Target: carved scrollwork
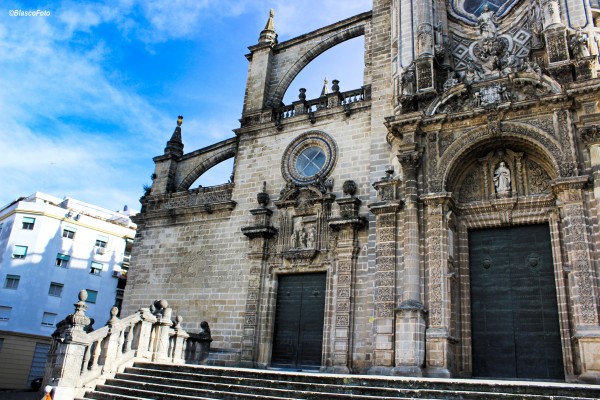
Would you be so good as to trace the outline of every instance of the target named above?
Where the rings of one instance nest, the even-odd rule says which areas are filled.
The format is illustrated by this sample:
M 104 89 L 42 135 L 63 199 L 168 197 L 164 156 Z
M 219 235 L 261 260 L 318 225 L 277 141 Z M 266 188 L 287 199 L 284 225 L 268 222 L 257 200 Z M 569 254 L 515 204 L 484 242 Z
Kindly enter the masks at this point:
M 478 168 L 472 168 L 463 181 L 460 188 L 459 197 L 459 202 L 468 202 L 479 201 L 483 199 L 483 194 L 481 184 L 481 179 L 480 172 Z
M 546 171 L 542 168 L 536 163 L 528 159 L 525 164 L 527 172 L 527 181 L 528 193 L 533 195 L 551 193 L 550 183 L 550 178 Z

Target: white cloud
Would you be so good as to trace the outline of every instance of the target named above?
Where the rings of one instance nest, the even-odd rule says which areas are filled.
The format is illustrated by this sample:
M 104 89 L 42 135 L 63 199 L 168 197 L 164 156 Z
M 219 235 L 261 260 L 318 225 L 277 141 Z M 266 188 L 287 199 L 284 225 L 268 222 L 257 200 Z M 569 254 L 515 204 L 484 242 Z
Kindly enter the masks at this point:
M 239 38 L 248 45 L 253 44 L 267 19 L 269 8 L 276 8 L 276 25 L 281 41 L 369 9 L 370 1 L 362 0 L 341 2 L 330 0 L 303 2 L 244 0 L 159 0 L 151 2 L 122 1 L 79 3 L 67 1 L 52 9 L 52 16 L 47 18 L 12 18 L 0 15 L 0 146 L 3 155 L 0 159 L 0 206 L 17 197 L 41 191 L 58 196 L 67 195 L 94 204 L 114 209 L 126 203 L 135 208 L 144 183 L 148 183 L 153 169 L 152 157 L 161 153 L 175 125 L 175 117 L 136 92 L 136 86 L 126 86 L 119 80 L 120 72 L 106 67 L 116 47 L 132 41 L 153 45 L 175 39 L 193 40 L 210 35 L 213 24 L 217 21 L 227 24 L 228 20 L 257 25 L 256 35 L 251 38 Z M 231 129 L 236 127 L 236 116 L 227 120 L 216 114 L 203 121 L 187 118 L 182 129 L 187 152 L 233 136 Z M 231 166 L 226 165 L 204 184 L 219 183 L 228 180 Z M 120 33 L 122 37 L 101 38 L 95 35 L 106 27 Z M 243 98 L 231 99 L 241 106 Z M 321 70 L 314 77 L 321 81 Z
M 269 2 L 276 11 L 275 20 L 276 29 L 281 38 L 285 40 L 308 32 L 350 17 L 366 11 L 370 10 L 372 6 L 372 0 L 352 0 L 346 1 L 332 0 L 293 2 L 282 0 Z
M 86 47 L 84 51 L 73 50 L 65 32 L 86 27 L 69 17 L 67 22 L 48 18 L 13 18 L 0 31 L 3 39 L 0 45 L 0 98 L 0 141 L 3 155 L 0 159 L 0 188 L 0 204 L 4 204 L 16 197 L 42 191 L 59 196 L 66 195 L 110 208 L 127 203 L 136 208 L 142 185 L 152 171 L 151 158 L 164 144 L 164 133 L 159 129 L 167 124 L 165 116 L 140 96 L 110 80 L 99 62 L 104 58 L 106 50 L 102 42 Z M 149 169 L 140 176 L 139 166 L 144 165 Z M 133 162 L 123 162 L 128 157 Z

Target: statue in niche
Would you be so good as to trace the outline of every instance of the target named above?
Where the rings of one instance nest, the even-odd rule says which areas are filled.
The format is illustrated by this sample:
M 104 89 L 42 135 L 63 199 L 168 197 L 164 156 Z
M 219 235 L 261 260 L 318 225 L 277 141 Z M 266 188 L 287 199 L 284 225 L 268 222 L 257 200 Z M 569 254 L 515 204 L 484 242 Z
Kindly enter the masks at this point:
M 488 5 L 486 3 L 481 14 L 477 20 L 477 26 L 481 35 L 483 39 L 494 38 L 497 34 L 497 28 L 495 14 L 494 12 L 490 10 Z
M 443 59 L 446 54 L 446 45 L 443 34 L 443 30 L 441 20 L 434 27 L 434 48 L 435 56 L 439 59 Z
M 307 244 L 308 234 L 304 228 L 305 227 L 302 227 L 299 233 L 299 241 L 300 247 L 306 248 L 307 246 Z
M 315 228 L 313 225 L 308 231 L 306 241 L 306 246 L 304 247 L 311 249 L 311 248 L 315 248 Z
M 297 217 L 294 221 L 292 233 L 291 238 L 291 244 L 292 248 L 300 248 L 301 246 L 301 239 L 302 235 L 301 233 L 304 229 L 303 230 L 302 219 Z
M 570 46 L 572 53 L 575 58 L 584 58 L 590 56 L 590 52 L 588 42 L 589 37 L 582 29 L 581 27 L 577 28 L 577 29 L 575 34 L 571 37 Z
M 416 81 L 415 72 L 413 64 L 411 64 L 405 69 L 403 71 L 401 79 L 401 86 L 400 95 L 406 95 L 410 96 L 415 94 L 415 86 Z
M 529 26 L 532 33 L 531 47 L 537 49 L 543 47 L 543 38 L 542 34 L 543 30 L 543 17 L 542 6 L 539 0 L 534 0 L 530 3 L 529 22 Z
M 494 176 L 493 180 L 495 185 L 497 195 L 506 195 L 510 194 L 511 190 L 511 175 L 510 170 L 506 167 L 505 162 L 500 162 L 499 166 L 494 172 Z
M 466 85 L 470 85 L 482 79 L 483 75 L 483 69 L 478 65 L 469 57 L 467 60 L 467 69 L 463 77 L 463 81 Z
M 526 57 L 523 63 L 522 67 L 522 71 L 525 72 L 531 73 L 535 73 L 541 76 L 542 72 L 541 68 L 538 63 L 534 62 L 536 61 L 531 61 L 530 57 Z

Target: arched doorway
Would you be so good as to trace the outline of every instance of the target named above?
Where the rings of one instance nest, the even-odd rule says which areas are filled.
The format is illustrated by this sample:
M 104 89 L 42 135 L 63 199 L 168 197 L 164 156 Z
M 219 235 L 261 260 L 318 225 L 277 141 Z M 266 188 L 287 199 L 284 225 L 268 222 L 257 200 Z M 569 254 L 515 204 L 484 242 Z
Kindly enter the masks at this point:
M 445 188 L 454 195 L 448 225 L 454 265 L 457 269 L 456 289 L 452 294 L 452 314 L 459 316 L 453 322 L 454 331 L 460 339 L 457 360 L 460 370 L 469 377 L 550 380 L 563 380 L 572 369 L 572 353 L 570 341 L 565 277 L 559 240 L 559 218 L 551 183 L 557 176 L 555 165 L 540 148 L 518 138 L 511 140 L 508 136 L 500 146 L 489 140 L 473 144 L 460 158 L 460 167 L 450 166 Z

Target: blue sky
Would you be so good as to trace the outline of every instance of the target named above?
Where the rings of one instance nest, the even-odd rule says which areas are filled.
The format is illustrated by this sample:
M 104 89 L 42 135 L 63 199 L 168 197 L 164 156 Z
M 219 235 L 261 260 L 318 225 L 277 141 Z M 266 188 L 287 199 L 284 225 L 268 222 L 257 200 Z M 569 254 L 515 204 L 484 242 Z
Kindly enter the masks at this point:
M 67 196 L 115 210 L 127 205 L 139 210 L 138 200 L 154 169 L 152 157 L 161 154 L 175 126 L 178 115 L 184 115 L 183 136 L 186 153 L 233 136 L 232 129 L 239 127 L 248 63 L 244 56 L 257 39 L 267 20 L 270 7 L 275 9 L 275 23 L 280 42 L 370 9 L 371 0 L 342 1 L 330 0 L 296 2 L 248 0 L 167 0 L 146 1 L 116 0 L 91 2 L 65 2 L 3 1 L 0 12 L 0 208 L 18 197 L 39 191 L 60 197 Z M 339 79 L 342 91 L 362 86 L 363 43 L 361 38 L 349 41 L 329 51 L 310 64 L 290 87 L 286 103 L 295 99 L 299 87 L 307 87 L 309 99 L 319 96 L 324 76 Z M 205 186 L 226 182 L 231 172 L 231 164 L 224 163 L 210 171 L 201 183 Z M 51 16 L 17 17 L 8 15 L 11 10 L 48 10 Z

